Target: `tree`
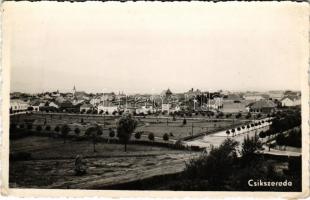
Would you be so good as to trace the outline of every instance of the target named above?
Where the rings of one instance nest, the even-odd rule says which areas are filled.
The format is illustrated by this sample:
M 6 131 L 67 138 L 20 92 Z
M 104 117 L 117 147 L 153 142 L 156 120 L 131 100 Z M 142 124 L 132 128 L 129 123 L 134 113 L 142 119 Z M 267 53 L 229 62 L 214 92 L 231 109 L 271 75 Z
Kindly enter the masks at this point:
M 51 126 L 49 125 L 48 124 L 45 128 L 46 131 L 50 131 L 51 130 Z
M 66 139 L 68 134 L 71 130 L 69 126 L 66 124 L 62 126 L 61 129 L 61 136 L 63 137 L 64 141 L 64 143 L 66 143 Z
M 150 141 L 154 141 L 155 137 L 154 139 L 154 134 L 153 133 L 149 133 L 148 138 Z
M 118 120 L 117 125 L 117 137 L 119 138 L 120 142 L 124 144 L 124 149 L 126 153 L 127 150 L 127 144 L 130 139 L 131 135 L 137 126 L 138 122 L 133 118 L 131 114 L 125 114 Z
M 141 137 L 141 132 L 136 132 L 134 136 L 135 136 L 136 139 L 140 139 Z
M 103 133 L 102 127 L 96 124 L 90 127 L 86 130 L 85 135 L 91 139 L 92 139 L 93 147 L 93 152 L 96 152 L 96 144 L 98 139 Z
M 235 135 L 235 129 L 232 129 L 231 131 L 233 135 L 234 137 Z
M 246 115 L 246 119 L 252 118 L 251 117 L 251 113 L 249 113 Z
M 253 155 L 258 150 L 262 148 L 262 144 L 260 140 L 259 141 L 259 137 L 255 134 L 253 137 L 249 137 L 249 135 L 247 135 L 244 139 L 243 144 L 242 142 L 242 147 L 241 154 L 244 159 L 250 159 Z
M 237 119 L 241 117 L 242 115 L 243 114 L 239 113 L 235 116 Z
M 54 129 L 54 131 L 58 133 L 60 131 L 60 127 L 58 126 L 57 125 Z
M 36 128 L 36 130 L 40 132 L 42 130 L 42 126 L 40 125 L 39 124 Z
M 226 131 L 227 137 L 228 137 L 230 133 L 230 131 L 228 130 Z
M 115 135 L 115 131 L 111 128 L 109 128 L 109 137 L 113 138 Z
M 285 137 L 283 133 L 281 133 L 276 136 L 276 141 L 277 145 L 281 146 L 285 145 Z
M 190 161 L 186 163 L 185 172 L 184 170 L 184 175 L 190 179 L 195 180 L 207 180 L 212 187 L 217 186 L 223 186 L 225 182 L 232 172 L 232 166 L 237 160 L 237 152 L 238 142 L 228 137 L 219 147 L 212 148 L 208 154 L 202 154 L 200 157 L 191 159 Z
M 169 139 L 169 137 L 168 133 L 165 133 L 163 136 L 163 140 L 166 141 L 170 140 Z
M 261 138 L 265 138 L 266 137 L 266 133 L 263 131 L 262 130 L 259 134 L 260 139 Z
M 183 121 L 183 125 L 186 125 L 187 123 L 186 119 L 184 117 Z
M 79 136 L 80 132 L 80 130 L 77 126 L 74 130 L 74 131 L 77 136 Z

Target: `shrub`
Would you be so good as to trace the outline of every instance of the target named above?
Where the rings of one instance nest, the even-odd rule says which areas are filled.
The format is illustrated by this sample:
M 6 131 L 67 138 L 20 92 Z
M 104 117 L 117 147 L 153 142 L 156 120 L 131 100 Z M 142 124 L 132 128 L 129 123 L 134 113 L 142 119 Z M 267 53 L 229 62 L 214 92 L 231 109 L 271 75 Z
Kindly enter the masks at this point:
M 202 154 L 200 157 L 191 159 L 190 161 L 186 163 L 186 167 L 184 172 L 185 176 L 192 180 L 201 179 L 207 179 L 211 186 L 217 186 L 224 185 L 225 182 L 230 175 L 231 171 L 231 166 L 236 162 L 237 158 L 237 150 L 238 142 L 235 141 L 229 138 L 227 138 L 219 147 L 213 148 L 210 150 L 209 154 Z
M 266 133 L 263 131 L 259 133 L 259 137 L 261 138 L 265 138 L 266 137 Z
M 154 134 L 153 133 L 149 133 L 148 138 L 149 140 L 154 141 L 155 139 Z
M 109 137 L 114 137 L 115 136 L 115 132 L 111 127 L 109 130 Z
M 136 132 L 134 136 L 135 136 L 136 139 L 140 139 L 141 137 L 141 132 Z
M 243 114 L 239 113 L 235 116 L 237 119 L 241 117 L 242 115 Z
M 54 129 L 54 131 L 58 133 L 60 131 L 60 127 L 58 126 L 57 125 Z
M 236 129 L 239 131 L 242 129 L 239 127 Z
M 36 128 L 37 131 L 41 131 L 42 130 L 42 126 L 40 125 L 39 124 Z
M 170 137 L 174 137 L 173 133 L 171 132 L 169 133 Z
M 186 125 L 187 123 L 187 121 L 184 117 L 183 121 L 183 125 Z
M 249 112 L 246 116 L 246 120 L 247 119 L 251 118 L 251 114 Z
M 169 139 L 169 136 L 166 132 L 163 136 L 163 140 L 166 141 L 170 140 Z
M 51 126 L 49 125 L 48 124 L 45 128 L 46 131 L 50 131 L 51 130 Z
M 262 145 L 262 144 L 259 139 L 257 135 L 255 133 L 255 136 L 250 138 L 248 134 L 246 138 L 245 136 L 243 143 L 242 144 L 242 149 L 241 154 L 243 158 L 247 159 L 253 157 L 253 155 L 257 150 L 261 149 Z
M 74 129 L 75 134 L 78 135 L 80 134 L 80 129 L 78 127 Z

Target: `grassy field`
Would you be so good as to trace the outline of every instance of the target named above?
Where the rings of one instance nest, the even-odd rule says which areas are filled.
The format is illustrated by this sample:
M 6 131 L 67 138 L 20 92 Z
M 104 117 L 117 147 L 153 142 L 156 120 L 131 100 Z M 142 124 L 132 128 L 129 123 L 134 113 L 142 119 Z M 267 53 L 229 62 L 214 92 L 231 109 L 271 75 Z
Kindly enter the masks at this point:
M 115 144 L 106 144 L 100 143 L 96 145 L 97 153 L 93 152 L 91 141 L 76 141 L 68 140 L 64 145 L 63 140 L 44 137 L 30 136 L 25 138 L 10 141 L 10 153 L 15 154 L 26 152 L 31 154 L 31 158 L 27 160 L 20 160 L 10 161 L 9 177 L 10 187 L 29 188 L 87 188 L 91 189 L 103 187 L 124 182 L 136 180 L 164 174 L 175 173 L 183 170 L 185 163 L 188 159 L 197 154 L 187 151 L 181 151 L 149 146 L 137 145 L 128 145 L 127 152 L 124 152 L 123 145 Z M 87 167 L 87 174 L 82 176 L 76 176 L 74 173 L 74 162 L 77 154 L 82 155 Z
M 176 140 L 192 135 L 198 134 L 204 132 L 208 132 L 231 126 L 234 124 L 239 124 L 244 122 L 238 119 L 230 120 L 225 119 L 223 120 L 215 119 L 211 119 L 207 117 L 187 118 L 185 126 L 183 123 L 183 118 L 176 118 L 174 121 L 172 118 L 162 117 L 157 118 L 155 117 L 137 117 L 138 122 L 138 126 L 135 131 L 143 132 L 144 137 L 141 138 L 145 139 L 150 132 L 154 133 L 155 136 L 159 141 L 165 133 L 172 134 L 170 137 L 171 140 Z M 33 123 L 34 128 L 39 125 L 43 126 L 43 130 L 48 125 L 53 131 L 56 126 L 60 126 L 64 124 L 68 124 L 72 131 L 68 134 L 74 134 L 74 129 L 78 127 L 81 131 L 80 135 L 83 135 L 88 127 L 92 124 L 96 122 L 104 128 L 104 132 L 103 137 L 109 137 L 109 128 L 116 129 L 116 123 L 119 117 L 117 116 L 104 116 L 73 115 L 59 114 L 32 114 L 30 115 L 25 115 L 15 116 L 10 119 L 12 123 L 20 124 L 24 124 L 30 121 Z

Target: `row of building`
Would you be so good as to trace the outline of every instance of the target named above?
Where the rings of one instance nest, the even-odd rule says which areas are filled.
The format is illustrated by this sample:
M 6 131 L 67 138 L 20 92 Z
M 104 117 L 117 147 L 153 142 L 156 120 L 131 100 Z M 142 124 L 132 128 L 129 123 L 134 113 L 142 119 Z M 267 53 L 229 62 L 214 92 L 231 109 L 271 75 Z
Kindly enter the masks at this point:
M 111 114 L 118 111 L 141 113 L 148 114 L 160 111 L 160 112 L 171 113 L 184 110 L 199 111 L 207 111 L 236 112 L 269 112 L 277 107 L 282 106 L 290 107 L 291 106 L 297 106 L 301 104 L 300 96 L 300 92 L 284 91 L 272 91 L 263 93 L 255 92 L 249 92 L 241 93 L 224 91 L 210 92 L 202 92 L 198 90 L 191 89 L 187 92 L 183 93 L 174 93 L 169 89 L 165 90 L 161 93 L 157 95 L 141 94 L 129 95 L 119 92 L 118 94 L 112 93 L 103 93 L 91 94 L 81 91 L 76 91 L 75 86 L 72 92 L 66 93 L 60 93 L 59 91 L 42 93 L 34 95 L 30 95 L 22 93 L 11 93 L 11 102 L 10 113 L 14 113 L 30 111 L 38 111 L 51 110 L 49 111 L 92 113 L 107 113 Z

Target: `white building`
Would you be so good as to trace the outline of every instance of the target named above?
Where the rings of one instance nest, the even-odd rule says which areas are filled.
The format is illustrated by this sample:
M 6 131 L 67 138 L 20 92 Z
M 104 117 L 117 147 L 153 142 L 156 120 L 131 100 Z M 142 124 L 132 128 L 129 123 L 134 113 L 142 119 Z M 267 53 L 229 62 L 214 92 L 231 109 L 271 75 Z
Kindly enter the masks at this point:
M 51 107 L 57 108 L 58 110 L 59 106 L 59 104 L 58 106 L 55 102 L 50 102 L 49 105 Z
M 143 106 L 139 108 L 136 109 L 136 113 L 138 114 L 143 113 L 143 114 L 154 113 L 155 111 L 153 107 L 154 106 L 150 106 L 144 105 L 146 106 Z
M 16 113 L 23 112 L 27 111 L 27 110 L 29 106 L 29 104 L 28 103 L 18 99 L 14 99 L 10 101 L 10 113 Z
M 118 106 L 113 105 L 109 105 L 99 104 L 97 108 L 98 108 L 98 112 L 99 114 L 103 112 L 104 113 L 108 112 L 108 114 L 112 114 L 114 112 L 118 112 L 119 109 Z
M 281 105 L 284 106 L 288 107 L 301 105 L 301 99 L 300 97 L 296 97 L 286 96 L 288 97 L 284 97 L 281 101 Z
M 171 104 L 169 103 L 163 103 L 162 106 L 162 110 L 160 111 L 165 112 L 165 111 L 169 113 L 167 114 L 169 114 L 171 108 Z
M 94 107 L 90 104 L 84 104 L 80 106 L 80 112 L 83 112 L 81 111 L 86 112 L 89 110 L 92 110 L 93 108 Z
M 99 97 L 94 97 L 96 98 L 92 98 L 90 101 L 90 105 L 91 104 L 94 106 L 98 105 L 101 101 L 101 98 Z

